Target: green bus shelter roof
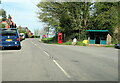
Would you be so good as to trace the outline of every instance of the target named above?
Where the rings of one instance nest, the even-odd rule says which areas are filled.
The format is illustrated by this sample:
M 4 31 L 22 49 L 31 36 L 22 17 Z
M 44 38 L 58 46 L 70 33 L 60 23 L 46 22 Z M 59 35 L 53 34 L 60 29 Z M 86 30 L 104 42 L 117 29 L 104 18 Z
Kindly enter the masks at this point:
M 107 30 L 85 30 L 88 32 L 110 32 Z

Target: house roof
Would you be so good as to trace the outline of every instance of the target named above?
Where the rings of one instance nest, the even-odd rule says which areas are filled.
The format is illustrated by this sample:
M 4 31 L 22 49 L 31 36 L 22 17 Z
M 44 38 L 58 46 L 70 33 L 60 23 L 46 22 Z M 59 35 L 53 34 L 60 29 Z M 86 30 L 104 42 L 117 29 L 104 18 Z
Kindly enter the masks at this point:
M 110 32 L 107 30 L 85 30 L 88 32 Z

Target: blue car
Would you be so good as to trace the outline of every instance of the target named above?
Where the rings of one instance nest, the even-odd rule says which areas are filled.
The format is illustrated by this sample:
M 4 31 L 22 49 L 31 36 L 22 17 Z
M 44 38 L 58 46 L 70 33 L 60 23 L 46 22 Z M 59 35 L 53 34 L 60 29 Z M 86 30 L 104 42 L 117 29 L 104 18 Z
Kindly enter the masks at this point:
M 15 28 L 8 28 L 10 29 L 4 28 L 0 28 L 0 46 L 3 50 L 5 47 L 14 47 L 19 50 L 20 48 L 21 50 L 20 38 L 19 37 L 18 30 Z
M 115 44 L 115 48 L 116 48 L 120 49 L 120 44 Z

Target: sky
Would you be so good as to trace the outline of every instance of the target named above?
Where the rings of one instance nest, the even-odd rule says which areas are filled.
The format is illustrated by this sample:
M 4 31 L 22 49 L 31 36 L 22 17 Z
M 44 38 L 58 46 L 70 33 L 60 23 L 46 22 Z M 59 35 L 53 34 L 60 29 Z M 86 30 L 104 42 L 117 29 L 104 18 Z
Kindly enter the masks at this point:
M 39 29 L 44 27 L 45 26 L 44 23 L 40 22 L 38 18 L 36 17 L 38 16 L 37 13 L 39 9 L 36 7 L 36 3 L 37 4 L 41 1 L 39 0 L 1 0 L 2 2 L 1 6 L 3 10 L 4 9 L 7 13 L 7 16 L 9 13 L 12 17 L 13 22 L 14 22 L 18 25 L 16 26 L 28 27 L 33 33 L 35 29 Z

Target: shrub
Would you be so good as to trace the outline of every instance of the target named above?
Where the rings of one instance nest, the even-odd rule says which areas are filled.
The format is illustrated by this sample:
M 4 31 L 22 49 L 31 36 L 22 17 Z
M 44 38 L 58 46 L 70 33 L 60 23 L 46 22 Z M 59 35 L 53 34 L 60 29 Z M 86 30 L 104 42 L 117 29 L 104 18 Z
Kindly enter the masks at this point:
M 85 42 L 84 44 L 83 41 L 78 41 L 76 45 L 85 46 L 86 46 Z
M 43 41 L 45 43 L 49 43 L 53 42 L 53 38 L 44 38 L 40 40 Z

